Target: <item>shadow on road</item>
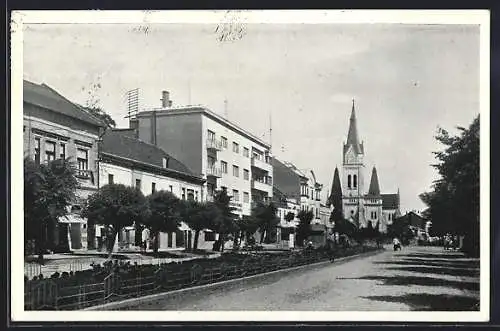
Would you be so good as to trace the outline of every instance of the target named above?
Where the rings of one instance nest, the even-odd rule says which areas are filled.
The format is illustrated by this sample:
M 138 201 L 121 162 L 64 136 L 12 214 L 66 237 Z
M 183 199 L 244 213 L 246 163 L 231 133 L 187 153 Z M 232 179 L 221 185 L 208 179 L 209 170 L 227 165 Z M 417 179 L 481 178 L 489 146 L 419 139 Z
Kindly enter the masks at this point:
M 410 267 L 389 267 L 385 270 L 402 271 L 421 273 L 429 273 L 434 274 L 456 276 L 475 277 L 479 277 L 479 270 L 475 269 L 463 269 L 440 267 L 416 266 Z
M 400 261 L 377 261 L 372 263 L 379 265 L 389 265 L 412 266 L 418 266 L 423 265 L 421 266 L 436 267 L 441 267 L 453 269 L 474 269 L 478 268 L 475 263 L 471 263 L 439 262 L 435 262 L 427 260 L 409 259 L 403 259 Z
M 371 300 L 406 304 L 410 306 L 412 310 L 425 311 L 479 311 L 479 300 L 475 298 L 471 297 L 452 295 L 438 294 L 440 295 L 428 294 L 408 294 L 400 296 L 367 296 L 362 298 Z
M 425 286 L 430 286 L 447 287 L 454 288 L 462 290 L 479 291 L 479 282 L 469 282 L 449 280 L 440 278 L 429 277 L 409 276 L 365 276 L 357 278 L 336 278 L 339 279 L 349 279 L 372 280 L 376 280 L 383 281 L 383 285 L 387 285 L 391 286 L 395 285 L 400 286 L 408 286 L 412 285 Z

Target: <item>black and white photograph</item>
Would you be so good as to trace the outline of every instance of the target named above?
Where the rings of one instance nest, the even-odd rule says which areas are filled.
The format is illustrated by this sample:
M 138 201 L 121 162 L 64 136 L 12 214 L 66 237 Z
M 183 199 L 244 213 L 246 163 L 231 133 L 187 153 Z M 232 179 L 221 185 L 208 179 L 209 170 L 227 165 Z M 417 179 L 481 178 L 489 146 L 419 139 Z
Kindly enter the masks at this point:
M 250 11 L 20 11 L 12 14 L 12 88 L 11 295 L 12 319 L 38 321 L 238 321 L 486 321 L 489 317 L 489 13 L 485 11 L 266 10 Z

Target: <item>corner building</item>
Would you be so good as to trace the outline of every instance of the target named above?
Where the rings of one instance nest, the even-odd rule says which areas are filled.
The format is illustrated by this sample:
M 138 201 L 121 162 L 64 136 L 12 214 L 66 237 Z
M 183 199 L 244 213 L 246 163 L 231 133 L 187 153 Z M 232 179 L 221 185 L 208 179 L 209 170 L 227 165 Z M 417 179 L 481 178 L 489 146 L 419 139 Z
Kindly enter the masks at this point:
M 198 106 L 171 107 L 171 103 L 168 99 L 168 92 L 163 92 L 163 107 L 140 112 L 131 121 L 131 127 L 136 128 L 139 139 L 150 143 L 167 151 L 175 158 L 191 169 L 195 175 L 199 175 L 206 180 L 201 193 L 201 200 L 213 201 L 214 191 L 221 189 L 226 189 L 239 216 L 250 215 L 252 202 L 262 201 L 266 202 L 271 201 L 273 190 L 273 169 L 271 161 L 270 145 L 233 123 L 204 107 Z

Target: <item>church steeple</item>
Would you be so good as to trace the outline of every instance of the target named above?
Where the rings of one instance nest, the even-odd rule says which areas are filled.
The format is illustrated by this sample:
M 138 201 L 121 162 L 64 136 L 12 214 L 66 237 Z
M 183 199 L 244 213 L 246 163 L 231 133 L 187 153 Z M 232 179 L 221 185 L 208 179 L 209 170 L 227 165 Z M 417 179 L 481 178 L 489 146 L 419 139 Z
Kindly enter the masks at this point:
M 345 149 L 346 151 L 349 146 L 352 146 L 354 150 L 357 154 L 363 154 L 363 147 L 361 142 L 360 144 L 357 126 L 357 121 L 355 109 L 355 102 L 353 98 L 352 103 L 352 108 L 349 127 L 347 139 L 347 141 L 345 145 Z
M 377 172 L 375 167 L 373 167 L 370 185 L 368 193 L 368 195 L 375 196 L 380 196 L 380 191 L 378 177 Z

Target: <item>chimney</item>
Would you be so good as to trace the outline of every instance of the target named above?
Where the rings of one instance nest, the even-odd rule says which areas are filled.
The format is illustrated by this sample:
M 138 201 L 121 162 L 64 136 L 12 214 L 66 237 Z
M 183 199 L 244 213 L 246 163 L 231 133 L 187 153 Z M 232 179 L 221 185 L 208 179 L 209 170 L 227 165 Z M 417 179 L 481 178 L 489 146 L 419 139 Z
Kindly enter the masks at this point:
M 134 130 L 134 137 L 137 138 L 138 138 L 138 130 L 139 122 L 137 118 L 130 118 L 129 121 L 129 128 Z
M 161 98 L 162 104 L 162 108 L 167 108 L 172 106 L 172 101 L 171 101 L 169 96 L 169 92 L 164 90 L 163 92 L 162 90 L 162 100 Z

